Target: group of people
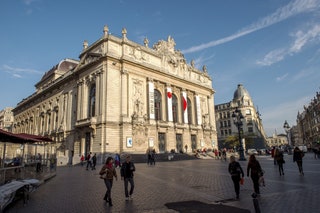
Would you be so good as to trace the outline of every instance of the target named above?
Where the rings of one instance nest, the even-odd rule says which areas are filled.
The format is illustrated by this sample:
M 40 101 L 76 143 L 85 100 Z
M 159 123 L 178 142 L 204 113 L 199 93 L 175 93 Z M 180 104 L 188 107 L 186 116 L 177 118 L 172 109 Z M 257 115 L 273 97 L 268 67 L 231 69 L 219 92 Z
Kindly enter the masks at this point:
M 147 164 L 150 165 L 155 165 L 155 161 L 156 153 L 155 149 L 148 148 L 146 152 L 147 156 Z
M 87 156 L 86 159 L 83 154 L 80 158 L 80 163 L 82 167 L 84 164 L 85 160 L 87 161 L 86 170 L 89 170 L 89 167 L 92 171 L 93 170 L 97 169 L 94 167 L 96 167 L 97 157 L 95 153 L 94 155 L 91 151 Z
M 263 176 L 264 172 L 259 162 L 256 158 L 254 154 L 250 155 L 247 167 L 247 177 L 251 177 L 253 183 L 254 193 L 258 196 L 260 193 L 260 185 L 265 185 Z M 239 162 L 237 162 L 234 156 L 230 156 L 230 162 L 228 168 L 232 180 L 234 185 L 234 189 L 236 194 L 236 198 L 239 199 L 240 187 L 241 179 L 245 178 L 244 177 L 244 172 Z M 293 153 L 293 162 L 296 162 L 299 170 L 300 175 L 304 176 L 302 164 L 302 160 L 305 154 L 296 146 Z M 283 165 L 285 162 L 283 153 L 280 149 L 275 149 L 273 157 L 275 161 L 278 166 L 280 176 L 284 175 Z
M 113 179 L 118 179 L 116 170 L 114 164 L 114 160 L 112 157 L 108 157 L 105 163 L 101 169 L 99 173 L 101 178 L 103 179 L 107 189 L 105 195 L 103 199 L 108 203 L 109 203 L 109 206 L 113 206 L 111 195 L 111 191 L 113 183 Z M 129 154 L 126 158 L 125 162 L 122 163 L 120 171 L 121 176 L 121 180 L 124 180 L 124 184 L 125 198 L 126 200 L 133 199 L 134 184 L 134 180 L 133 178 L 135 169 L 135 165 L 134 164 L 131 160 L 131 156 Z M 129 191 L 128 187 L 130 183 L 130 189 Z
M 261 180 L 263 176 L 263 171 L 259 162 L 256 158 L 255 155 L 250 155 L 249 161 L 247 167 L 247 176 L 251 175 L 250 176 L 253 182 L 254 192 L 258 195 L 260 194 L 259 183 Z M 228 168 L 228 170 L 231 176 L 234 185 L 234 189 L 236 194 L 236 198 L 239 199 L 240 189 L 240 182 L 244 177 L 244 172 L 239 162 L 236 161 L 235 156 L 232 155 L 230 158 L 230 162 Z

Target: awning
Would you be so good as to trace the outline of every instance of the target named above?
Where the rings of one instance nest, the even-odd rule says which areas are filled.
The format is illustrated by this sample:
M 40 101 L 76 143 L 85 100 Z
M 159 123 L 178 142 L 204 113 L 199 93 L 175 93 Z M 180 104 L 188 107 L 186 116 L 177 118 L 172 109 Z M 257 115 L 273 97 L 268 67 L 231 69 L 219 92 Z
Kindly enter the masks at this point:
M 22 143 L 28 143 L 45 142 L 51 142 L 53 141 L 49 138 L 41 136 L 34 135 L 22 133 L 16 134 L 0 129 L 0 142 L 4 142 L 17 143 L 21 144 Z

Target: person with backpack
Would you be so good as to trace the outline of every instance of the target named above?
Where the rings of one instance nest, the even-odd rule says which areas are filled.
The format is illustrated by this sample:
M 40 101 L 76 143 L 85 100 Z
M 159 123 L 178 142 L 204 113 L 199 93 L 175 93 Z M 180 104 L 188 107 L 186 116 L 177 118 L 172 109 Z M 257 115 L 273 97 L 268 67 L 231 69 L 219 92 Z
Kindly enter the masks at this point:
M 244 177 L 244 173 L 240 164 L 235 160 L 235 156 L 230 156 L 230 162 L 228 168 L 228 170 L 231 176 L 233 182 L 236 195 L 236 199 L 239 199 L 240 188 L 240 184 L 241 176 Z

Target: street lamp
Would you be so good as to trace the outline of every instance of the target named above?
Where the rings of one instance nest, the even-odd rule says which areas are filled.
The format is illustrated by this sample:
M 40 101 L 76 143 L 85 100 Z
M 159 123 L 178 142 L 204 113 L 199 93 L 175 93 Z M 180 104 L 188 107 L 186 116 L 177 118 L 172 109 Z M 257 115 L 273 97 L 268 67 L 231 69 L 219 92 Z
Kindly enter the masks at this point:
M 237 127 L 238 131 L 239 143 L 240 145 L 239 150 L 239 154 L 240 158 L 239 159 L 240 161 L 244 161 L 246 160 L 244 155 L 244 151 L 241 137 L 241 126 L 243 126 L 242 119 L 243 121 L 244 117 L 241 112 L 237 107 L 236 109 L 232 114 L 232 116 L 234 123 Z

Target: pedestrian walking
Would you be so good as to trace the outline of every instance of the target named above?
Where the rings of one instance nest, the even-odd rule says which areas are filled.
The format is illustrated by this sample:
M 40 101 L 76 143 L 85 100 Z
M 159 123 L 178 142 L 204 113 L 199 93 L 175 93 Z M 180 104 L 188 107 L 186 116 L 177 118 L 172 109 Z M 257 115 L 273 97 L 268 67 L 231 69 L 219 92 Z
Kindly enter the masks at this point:
M 122 162 L 121 173 L 121 180 L 124 180 L 124 184 L 125 194 L 126 200 L 133 199 L 134 183 L 134 179 L 133 179 L 135 168 L 135 166 L 133 162 L 131 162 L 131 157 L 129 154 L 127 157 L 126 155 L 126 160 L 123 164 Z M 130 182 L 130 191 L 128 191 L 128 185 Z
M 38 173 L 42 171 L 42 166 L 41 168 L 42 161 L 42 157 L 40 153 L 39 152 L 36 158 L 36 172 Z
M 244 177 L 244 173 L 242 169 L 240 163 L 235 160 L 235 156 L 232 155 L 230 158 L 230 162 L 228 168 L 228 170 L 231 176 L 231 178 L 233 182 L 236 195 L 236 199 L 239 199 L 240 188 L 240 184 L 241 176 Z
M 222 157 L 226 162 L 227 158 L 226 149 L 225 147 L 222 151 Z
M 152 158 L 152 153 L 151 148 L 148 148 L 146 152 L 147 156 L 147 165 L 151 165 L 152 161 L 151 156 Z
M 151 166 L 153 164 L 155 167 L 156 156 L 156 152 L 154 148 L 151 152 Z
M 304 175 L 302 164 L 302 158 L 304 157 L 304 153 L 297 147 L 294 148 L 293 158 L 293 162 L 296 162 L 300 173 L 300 175 L 301 175 L 305 176 Z
M 284 175 L 283 164 L 285 163 L 284 158 L 283 152 L 277 148 L 276 147 L 274 157 L 276 160 L 278 165 L 280 177 L 282 175 Z
M 314 153 L 314 159 L 317 159 L 318 157 L 318 153 L 319 151 L 317 147 L 315 147 L 312 149 Z
M 111 195 L 111 191 L 113 184 L 113 178 L 115 177 L 116 181 L 117 179 L 117 174 L 115 169 L 113 165 L 113 159 L 112 157 L 108 157 L 105 163 L 101 169 L 99 173 L 101 178 L 103 179 L 106 186 L 107 190 L 103 199 L 108 203 L 109 203 L 109 206 L 113 206 Z
M 96 154 L 96 152 L 92 157 L 92 170 L 93 170 L 97 169 L 95 168 L 97 159 Z
M 82 167 L 84 165 L 84 161 L 85 161 L 84 155 L 81 155 L 80 159 L 80 163 Z
M 247 175 L 249 178 L 249 173 L 253 182 L 254 191 L 258 196 L 260 193 L 259 182 L 259 178 L 264 175 L 263 174 L 262 169 L 258 160 L 256 160 L 256 158 L 254 154 L 250 155 L 250 156 L 247 168 Z
M 120 165 L 121 159 L 119 154 L 117 153 L 116 152 L 115 159 L 115 164 L 116 168 L 118 168 L 122 165 Z
M 87 171 L 89 167 L 92 168 L 92 153 L 90 152 L 87 156 L 87 162 L 86 169 Z

